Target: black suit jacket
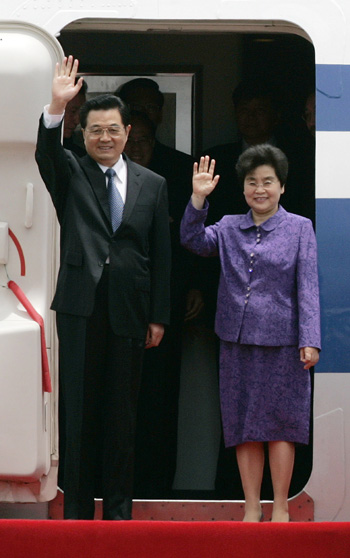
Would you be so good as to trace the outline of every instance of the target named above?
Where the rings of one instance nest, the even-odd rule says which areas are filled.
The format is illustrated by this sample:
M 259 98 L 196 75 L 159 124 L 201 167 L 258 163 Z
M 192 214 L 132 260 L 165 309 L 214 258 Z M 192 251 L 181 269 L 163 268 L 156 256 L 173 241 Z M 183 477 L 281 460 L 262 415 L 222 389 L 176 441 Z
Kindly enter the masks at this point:
M 167 188 L 165 179 L 125 158 L 127 162 L 127 193 L 122 223 L 114 235 L 111 226 L 105 176 L 95 161 L 87 155 L 81 159 L 61 146 L 61 127 L 46 130 L 41 119 L 39 130 L 36 157 L 40 172 L 53 201 L 61 228 L 61 259 L 56 291 L 51 308 L 59 312 L 88 317 L 92 313 L 96 287 L 100 279 L 106 259 L 110 258 L 109 312 L 113 330 L 116 335 L 144 339 L 149 322 L 168 324 L 169 319 L 169 291 L 170 257 L 169 223 L 167 205 Z

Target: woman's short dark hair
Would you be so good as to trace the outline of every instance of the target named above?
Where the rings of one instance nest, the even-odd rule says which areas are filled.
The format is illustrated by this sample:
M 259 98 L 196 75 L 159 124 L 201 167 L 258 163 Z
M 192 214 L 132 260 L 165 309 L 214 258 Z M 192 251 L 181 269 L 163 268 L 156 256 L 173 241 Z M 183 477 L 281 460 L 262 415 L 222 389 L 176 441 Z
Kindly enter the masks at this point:
M 123 125 L 125 126 L 129 125 L 130 121 L 130 112 L 128 107 L 124 101 L 114 95 L 110 94 L 104 94 L 92 98 L 85 102 L 80 109 L 80 123 L 82 128 L 85 129 L 86 127 L 88 115 L 91 110 L 99 111 L 100 110 L 104 110 L 117 109 L 120 113 Z
M 244 181 L 248 173 L 260 166 L 265 165 L 271 166 L 274 170 L 282 186 L 286 183 L 288 172 L 288 161 L 286 156 L 281 149 L 267 144 L 262 144 L 250 147 L 241 154 L 236 165 L 236 170 L 239 182 L 243 187 Z

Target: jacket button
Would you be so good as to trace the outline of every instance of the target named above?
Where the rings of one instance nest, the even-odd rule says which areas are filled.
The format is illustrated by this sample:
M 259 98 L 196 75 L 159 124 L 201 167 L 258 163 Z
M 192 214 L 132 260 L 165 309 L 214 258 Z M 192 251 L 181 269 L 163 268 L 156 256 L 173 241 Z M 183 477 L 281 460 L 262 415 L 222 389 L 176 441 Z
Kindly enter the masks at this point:
M 104 267 L 104 263 L 101 261 L 99 261 L 98 264 L 99 267 Z

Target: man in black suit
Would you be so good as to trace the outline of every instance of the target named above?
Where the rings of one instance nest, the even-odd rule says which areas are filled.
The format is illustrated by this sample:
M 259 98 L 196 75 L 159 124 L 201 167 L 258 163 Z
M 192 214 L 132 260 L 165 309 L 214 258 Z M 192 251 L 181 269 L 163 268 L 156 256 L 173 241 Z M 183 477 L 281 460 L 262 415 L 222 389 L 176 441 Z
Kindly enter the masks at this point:
M 81 122 L 87 155 L 81 159 L 61 146 L 61 123 L 66 105 L 79 91 L 82 85 L 82 77 L 75 83 L 79 62 L 70 57 L 57 66 L 53 82 L 51 103 L 46 107 L 40 123 L 36 155 L 41 175 L 52 198 L 61 228 L 61 260 L 56 291 L 52 305 L 57 314 L 57 327 L 59 340 L 60 380 L 65 414 L 64 517 L 72 519 L 93 519 L 97 483 L 101 483 L 104 519 L 131 519 L 135 421 L 144 345 L 148 348 L 159 345 L 169 318 L 169 295 L 170 251 L 166 180 L 133 162 L 122 154 L 130 130 L 128 109 L 121 100 L 112 95 L 104 95 L 88 101 L 81 109 Z M 120 225 L 114 222 L 115 212 L 109 210 L 115 205 L 109 198 L 110 192 L 113 199 L 118 198 L 116 212 L 123 212 Z M 108 169 L 113 169 L 117 174 L 110 178 Z

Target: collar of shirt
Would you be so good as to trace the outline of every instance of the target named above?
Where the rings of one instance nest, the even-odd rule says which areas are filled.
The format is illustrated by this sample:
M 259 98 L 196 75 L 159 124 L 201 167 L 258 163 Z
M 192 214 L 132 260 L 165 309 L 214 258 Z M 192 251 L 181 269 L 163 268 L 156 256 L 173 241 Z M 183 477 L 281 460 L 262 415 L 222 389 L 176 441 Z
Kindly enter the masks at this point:
M 127 165 L 122 155 L 121 155 L 118 160 L 112 168 L 115 170 L 117 176 L 115 178 L 115 184 L 119 191 L 125 205 L 127 186 Z M 99 166 L 104 173 L 109 167 L 104 166 L 98 163 Z M 106 176 L 106 188 L 108 183 L 108 179 Z
M 275 229 L 278 225 L 285 217 L 287 212 L 280 204 L 278 211 L 271 217 L 259 225 L 259 227 L 266 231 L 271 231 Z M 242 222 L 239 224 L 241 230 L 245 230 L 256 226 L 253 220 L 252 214 L 252 210 L 249 210 L 247 214 L 243 216 Z

